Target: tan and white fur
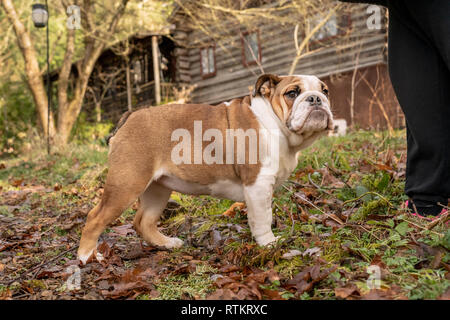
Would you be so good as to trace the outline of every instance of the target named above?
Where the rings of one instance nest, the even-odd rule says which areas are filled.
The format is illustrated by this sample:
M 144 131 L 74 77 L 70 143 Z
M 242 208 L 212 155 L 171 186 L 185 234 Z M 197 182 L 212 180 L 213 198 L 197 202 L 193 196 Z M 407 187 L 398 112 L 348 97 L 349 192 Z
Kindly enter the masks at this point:
M 171 248 L 182 246 L 183 240 L 164 236 L 156 226 L 172 191 L 195 195 L 206 195 L 246 202 L 248 209 L 248 220 L 252 235 L 259 245 L 267 245 L 277 240 L 271 229 L 272 215 L 271 203 L 274 189 L 286 180 L 296 167 L 298 153 L 334 127 L 326 85 L 316 77 L 303 75 L 283 76 L 264 74 L 257 79 L 253 95 L 216 105 L 169 105 L 138 110 L 119 121 L 119 128 L 111 139 L 108 163 L 109 169 L 101 202 L 90 211 L 81 237 L 78 256 L 84 265 L 93 254 L 99 259 L 96 249 L 98 238 L 105 228 L 138 198 L 139 208 L 134 221 L 135 230 L 150 244 Z M 232 164 L 226 163 L 175 164 L 171 159 L 171 152 L 177 142 L 171 140 L 171 133 L 178 128 L 184 128 L 192 133 L 194 129 L 193 121 L 202 121 L 203 130 L 214 129 L 222 132 L 224 137 L 226 129 L 263 130 L 275 135 L 279 144 L 278 165 L 274 167 L 259 159 L 257 163 Z

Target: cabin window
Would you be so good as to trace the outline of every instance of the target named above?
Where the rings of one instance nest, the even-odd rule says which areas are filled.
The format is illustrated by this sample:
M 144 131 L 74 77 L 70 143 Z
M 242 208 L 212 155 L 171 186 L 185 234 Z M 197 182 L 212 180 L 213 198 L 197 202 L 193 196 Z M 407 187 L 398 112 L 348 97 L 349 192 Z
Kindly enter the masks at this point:
M 341 34 L 345 33 L 345 30 L 350 27 L 350 22 L 348 16 L 343 15 L 338 17 L 335 13 L 328 20 L 319 30 L 312 35 L 311 40 L 314 41 L 324 41 L 338 36 Z M 311 19 L 310 24 L 310 31 L 323 20 L 323 16 L 317 16 Z
M 338 25 L 336 15 L 332 15 L 326 23 L 316 32 L 314 34 L 311 38 L 312 38 L 312 40 L 320 41 L 325 39 L 328 38 L 336 36 L 338 33 Z M 311 29 L 321 22 L 321 18 L 316 18 L 311 21 Z
M 258 31 L 246 32 L 242 34 L 241 38 L 243 50 L 242 55 L 243 61 L 243 65 L 246 66 L 254 64 L 257 64 L 257 62 L 261 62 L 261 49 L 259 35 L 259 29 Z
M 206 78 L 215 76 L 216 72 L 215 50 L 215 45 L 210 45 L 200 49 L 201 74 L 203 78 Z

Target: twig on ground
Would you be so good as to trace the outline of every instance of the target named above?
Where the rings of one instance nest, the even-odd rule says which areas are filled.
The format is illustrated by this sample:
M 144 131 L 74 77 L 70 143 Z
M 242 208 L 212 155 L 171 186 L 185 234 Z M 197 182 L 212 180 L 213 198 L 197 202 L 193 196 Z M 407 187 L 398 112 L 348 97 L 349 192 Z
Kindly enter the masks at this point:
M 382 241 L 382 239 L 378 237 L 371 231 L 363 226 L 363 225 L 355 223 L 348 223 L 347 221 L 346 226 L 360 228 L 371 235 L 375 238 L 380 241 Z
M 439 218 L 434 220 L 427 224 L 426 229 L 430 230 L 440 223 L 441 222 L 445 223 L 448 219 L 450 219 L 448 210 L 446 213 L 441 215 Z
M 62 256 L 69 252 L 70 252 L 76 249 L 78 247 L 73 247 L 67 250 L 66 250 L 57 256 L 32 268 L 14 279 L 5 284 L 8 286 L 17 281 L 20 280 L 26 275 L 37 270 L 38 270 L 52 262 L 58 259 Z M 37 271 L 33 276 L 33 278 L 37 275 Z
M 316 209 L 320 211 L 320 212 L 336 222 L 341 225 L 342 225 L 346 224 L 336 216 L 337 217 L 334 217 L 331 215 L 325 212 L 321 209 L 318 207 L 313 203 L 306 198 L 301 195 L 298 195 L 302 200 L 306 202 L 312 206 Z M 287 188 L 287 187 L 283 185 L 283 189 L 284 187 L 287 191 L 291 191 L 291 190 Z
M 408 219 L 404 219 L 404 221 L 405 221 L 420 229 L 422 229 L 421 233 L 422 232 L 426 231 L 430 231 L 430 232 L 435 234 L 441 237 L 443 237 L 443 234 L 441 233 L 435 232 L 437 231 L 430 230 L 423 226 L 417 224 Z
M 394 208 L 393 207 L 390 201 L 380 194 L 376 192 L 370 191 L 369 191 L 353 199 L 348 200 L 343 203 L 344 206 L 345 204 L 360 200 L 360 199 L 369 194 L 377 195 L 378 196 L 388 204 L 390 208 Z
M 285 181 L 292 184 L 293 184 L 297 187 L 304 187 L 306 186 L 295 181 L 289 180 Z
M 322 187 L 318 185 L 312 180 L 311 175 L 312 174 L 308 173 L 308 179 L 311 184 L 317 189 L 320 191 L 321 191 L 329 195 L 331 195 L 331 193 L 326 190 Z
M 329 163 L 324 163 L 325 168 L 326 167 L 336 175 L 342 175 L 334 169 L 327 164 Z M 341 179 L 338 179 L 341 181 L 349 188 L 351 189 L 352 188 L 348 183 L 348 182 Z

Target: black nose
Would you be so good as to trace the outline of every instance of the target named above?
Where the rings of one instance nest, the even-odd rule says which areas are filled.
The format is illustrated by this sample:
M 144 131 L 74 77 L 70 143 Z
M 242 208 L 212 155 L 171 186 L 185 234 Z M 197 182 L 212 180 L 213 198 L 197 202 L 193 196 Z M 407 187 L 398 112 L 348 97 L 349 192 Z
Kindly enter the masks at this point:
M 322 104 L 322 102 L 320 98 L 321 97 L 319 97 L 315 95 L 312 95 L 308 97 L 307 96 L 306 101 L 310 103 L 311 106 L 318 106 Z

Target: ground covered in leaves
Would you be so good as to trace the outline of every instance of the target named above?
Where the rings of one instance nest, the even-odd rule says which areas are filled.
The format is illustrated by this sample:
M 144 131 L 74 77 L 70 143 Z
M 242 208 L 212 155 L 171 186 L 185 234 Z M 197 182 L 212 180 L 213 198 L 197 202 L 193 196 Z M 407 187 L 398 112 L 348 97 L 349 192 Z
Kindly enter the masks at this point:
M 100 199 L 106 172 L 107 148 L 98 145 L 76 146 L 48 157 L 38 150 L 15 159 L 0 159 L 0 298 L 5 299 L 448 299 L 450 295 L 450 233 L 444 222 L 431 224 L 406 215 L 400 207 L 405 198 L 403 191 L 406 153 L 403 130 L 391 136 L 385 133 L 360 131 L 343 137 L 323 139 L 302 153 L 297 170 L 277 192 L 273 202 L 273 230 L 281 238 L 275 246 L 267 248 L 258 247 L 250 236 L 245 209 L 222 215 L 233 202 L 206 197 L 194 197 L 173 193 L 172 198 L 175 202 L 165 212 L 160 226 L 165 234 L 178 236 L 185 241 L 185 247 L 175 250 L 164 250 L 143 242 L 132 227 L 136 205 L 126 211 L 101 237 L 99 248 L 105 259 L 102 263 L 94 262 L 82 267 L 76 259 L 77 244 L 87 213 Z

